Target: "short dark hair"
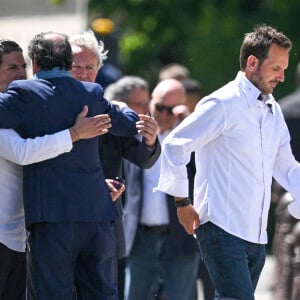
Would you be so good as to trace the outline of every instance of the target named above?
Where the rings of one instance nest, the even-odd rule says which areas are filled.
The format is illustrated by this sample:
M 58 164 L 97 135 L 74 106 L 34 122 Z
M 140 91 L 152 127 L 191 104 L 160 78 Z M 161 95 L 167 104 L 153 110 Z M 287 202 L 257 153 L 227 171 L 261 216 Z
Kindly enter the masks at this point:
M 0 42 L 0 66 L 2 63 L 2 59 L 3 55 L 8 54 L 12 52 L 23 52 L 22 48 L 15 42 L 11 40 L 3 39 L 1 39 Z
M 41 70 L 50 70 L 57 67 L 63 70 L 69 70 L 72 68 L 72 64 L 73 58 L 72 53 L 71 46 L 66 35 L 58 33 L 50 32 L 45 32 L 35 35 L 31 41 L 28 48 L 28 54 L 31 59 L 34 60 Z M 50 34 L 56 35 L 59 38 L 49 38 Z
M 288 50 L 292 49 L 292 43 L 289 38 L 282 33 L 278 31 L 272 27 L 264 24 L 260 24 L 255 26 L 253 32 L 246 33 L 242 44 L 240 50 L 240 69 L 243 70 L 246 68 L 247 60 L 250 55 L 254 55 L 258 59 L 260 64 L 266 59 L 271 45 L 275 44 L 279 46 Z

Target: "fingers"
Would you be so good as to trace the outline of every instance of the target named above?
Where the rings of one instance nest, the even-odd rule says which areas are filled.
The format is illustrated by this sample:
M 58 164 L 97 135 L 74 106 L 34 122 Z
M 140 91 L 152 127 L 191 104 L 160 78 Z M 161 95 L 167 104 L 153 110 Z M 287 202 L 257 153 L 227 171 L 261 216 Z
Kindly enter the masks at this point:
M 189 111 L 187 106 L 185 105 L 178 105 L 173 108 L 173 113 L 178 119 L 182 121 L 185 118 L 190 114 L 190 111 Z
M 195 227 L 194 229 L 193 224 L 185 224 L 184 227 L 187 233 L 191 235 L 195 233 Z
M 125 190 L 119 190 L 116 192 L 112 192 L 110 193 L 111 195 L 112 200 L 115 201 L 121 196 L 124 191 Z
M 200 225 L 200 221 L 199 216 L 197 216 L 194 221 L 194 232 Z
M 157 130 L 158 126 L 156 121 L 151 117 L 147 115 L 140 114 L 139 117 L 140 117 L 140 121 L 136 122 L 136 127 L 138 131 L 138 133 L 142 135 L 145 138 L 147 145 L 152 146 L 155 144 L 157 135 Z
M 141 120 L 136 122 L 136 126 L 138 130 L 145 132 L 147 132 L 156 133 L 157 129 L 157 122 L 153 119 L 150 116 L 148 120 Z
M 85 105 L 82 110 L 77 117 L 78 118 L 83 118 L 87 115 L 88 111 L 88 107 L 89 106 Z
M 98 115 L 91 118 L 94 123 L 95 131 L 99 132 L 99 134 L 102 134 L 107 133 L 109 128 L 111 128 L 111 120 L 108 115 Z
M 116 201 L 122 194 L 125 190 L 125 186 L 124 184 L 118 189 L 116 188 L 114 184 L 114 180 L 110 179 L 106 179 L 106 182 L 110 191 L 111 197 L 113 201 Z
M 115 100 L 114 100 L 111 101 L 111 103 L 118 107 L 118 109 L 122 110 L 120 109 L 124 108 L 129 106 L 124 102 Z
M 111 126 L 111 120 L 107 114 L 99 115 L 92 117 L 88 118 L 82 116 L 87 113 L 87 107 L 83 109 L 83 110 L 78 116 L 75 123 L 74 127 L 76 131 L 80 137 L 80 139 L 86 139 L 101 135 L 106 134 Z
M 195 210 L 192 205 L 188 205 L 188 206 L 177 208 L 177 214 L 179 222 L 184 228 L 187 233 L 191 235 L 195 233 L 195 231 L 198 227 L 200 224 L 199 216 L 197 212 Z

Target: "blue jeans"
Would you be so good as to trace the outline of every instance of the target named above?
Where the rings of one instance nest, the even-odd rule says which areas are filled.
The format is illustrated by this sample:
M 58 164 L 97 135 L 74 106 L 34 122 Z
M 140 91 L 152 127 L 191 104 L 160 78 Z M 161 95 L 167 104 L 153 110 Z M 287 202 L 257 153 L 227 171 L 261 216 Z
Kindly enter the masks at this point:
M 175 253 L 172 247 L 170 232 L 168 230 L 164 231 L 149 230 L 139 227 L 131 253 L 127 260 L 125 291 L 125 300 L 149 300 L 156 299 L 160 283 L 163 283 L 163 299 L 170 300 L 194 300 L 196 296 L 196 282 L 199 258 L 199 254 L 195 251 L 191 253 L 179 255 Z
M 254 292 L 265 261 L 265 245 L 251 243 L 230 234 L 226 232 L 219 227 L 210 222 L 201 225 L 196 232 L 200 250 L 201 256 L 206 265 L 211 278 L 216 290 L 216 299 L 225 298 L 230 298 L 242 300 L 254 300 Z

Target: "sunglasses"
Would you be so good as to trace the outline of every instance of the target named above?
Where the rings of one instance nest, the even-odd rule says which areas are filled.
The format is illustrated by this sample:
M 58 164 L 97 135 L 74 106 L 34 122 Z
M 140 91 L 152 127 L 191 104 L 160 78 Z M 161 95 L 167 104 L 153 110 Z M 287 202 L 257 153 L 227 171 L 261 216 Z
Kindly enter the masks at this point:
M 163 112 L 165 110 L 169 115 L 173 115 L 173 110 L 174 106 L 164 106 L 163 104 L 157 103 L 155 105 L 155 109 L 159 112 Z

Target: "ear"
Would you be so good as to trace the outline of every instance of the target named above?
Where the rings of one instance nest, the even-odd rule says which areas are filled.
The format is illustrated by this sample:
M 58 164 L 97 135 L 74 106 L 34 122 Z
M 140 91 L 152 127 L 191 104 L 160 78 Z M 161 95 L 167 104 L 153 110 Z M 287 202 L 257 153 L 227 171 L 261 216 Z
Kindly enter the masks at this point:
M 259 64 L 259 60 L 253 55 L 250 55 L 247 60 L 247 68 L 251 71 L 255 71 L 257 68 Z
M 35 60 L 33 58 L 32 63 L 32 68 L 33 74 L 35 74 L 39 72 L 40 70 L 40 69 L 37 64 Z

